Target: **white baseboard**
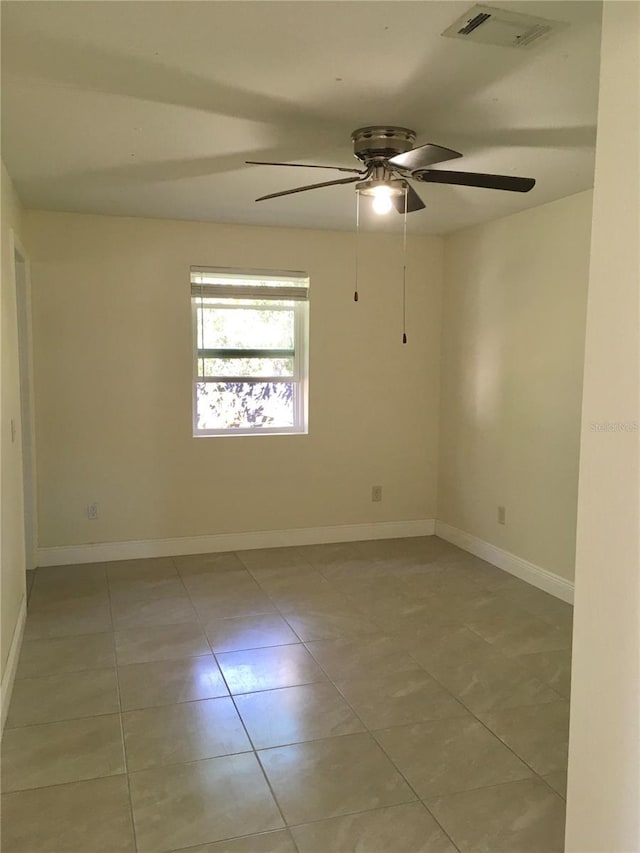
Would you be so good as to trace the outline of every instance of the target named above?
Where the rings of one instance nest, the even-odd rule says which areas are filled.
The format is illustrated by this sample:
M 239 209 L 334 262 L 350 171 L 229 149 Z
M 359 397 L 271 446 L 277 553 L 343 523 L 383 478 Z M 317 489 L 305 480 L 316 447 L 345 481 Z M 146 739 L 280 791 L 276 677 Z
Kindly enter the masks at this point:
M 100 543 L 44 548 L 38 549 L 38 565 L 42 567 L 51 566 L 114 561 L 141 558 L 195 554 L 329 543 L 433 535 L 436 523 L 434 519 L 420 519 L 416 520 L 379 522 L 322 527 L 221 534 L 179 538 Z
M 573 583 L 545 569 L 439 520 L 420 519 L 416 520 L 363 523 L 359 524 L 222 534 L 178 538 L 97 543 L 45 548 L 38 549 L 38 565 L 42 567 L 168 556 L 330 543 L 433 535 L 434 533 L 442 538 L 541 589 L 569 603 L 573 603 Z
M 436 535 L 540 589 L 568 603 L 573 603 L 574 593 L 574 583 L 554 573 L 450 525 L 438 520 L 435 526 Z
M 22 600 L 19 611 L 4 672 L 2 678 L 0 688 L 0 711 L 1 727 L 3 731 L 10 703 L 22 642 L 26 618 L 26 594 Z

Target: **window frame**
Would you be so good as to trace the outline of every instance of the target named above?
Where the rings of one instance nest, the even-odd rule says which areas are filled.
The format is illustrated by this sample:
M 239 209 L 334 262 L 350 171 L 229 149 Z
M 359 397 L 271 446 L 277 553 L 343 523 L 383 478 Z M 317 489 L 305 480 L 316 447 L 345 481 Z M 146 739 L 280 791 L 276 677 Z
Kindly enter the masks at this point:
M 309 301 L 309 277 L 307 273 L 301 272 L 262 270 L 247 270 L 211 267 L 191 267 L 192 373 L 192 434 L 194 438 L 230 436 L 281 435 L 308 435 Z M 243 310 L 254 309 L 293 311 L 294 319 L 293 342 L 293 371 L 291 376 L 215 376 L 203 378 L 198 374 L 198 363 L 204 350 L 198 350 L 198 310 L 201 298 L 206 298 L 206 287 L 215 288 L 216 293 L 209 295 L 224 299 L 245 299 L 247 304 L 224 305 L 225 309 Z M 239 382 L 250 384 L 271 383 L 290 383 L 293 387 L 293 425 L 289 427 L 282 426 L 270 427 L 257 426 L 202 429 L 198 427 L 198 385 L 204 383 L 216 384 Z M 294 281 L 298 282 L 292 289 L 304 289 L 306 295 L 290 299 L 292 305 L 255 306 L 255 300 L 279 302 L 287 301 L 286 287 L 272 288 L 268 285 L 258 285 L 257 281 Z M 250 285 L 251 294 L 241 292 L 246 285 L 196 283 L 193 279 L 194 274 L 200 274 L 230 278 Z M 272 350 L 257 347 L 249 350 L 256 357 L 271 357 Z M 257 289 L 265 293 L 256 293 Z M 200 287 L 200 293 L 195 292 Z

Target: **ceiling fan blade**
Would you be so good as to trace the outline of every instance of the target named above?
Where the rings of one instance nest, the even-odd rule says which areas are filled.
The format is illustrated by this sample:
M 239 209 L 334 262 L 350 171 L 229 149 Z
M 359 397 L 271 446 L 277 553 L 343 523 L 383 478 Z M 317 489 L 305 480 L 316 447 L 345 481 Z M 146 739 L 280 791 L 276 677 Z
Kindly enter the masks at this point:
M 363 176 L 359 173 L 357 176 L 346 178 L 299 187 L 293 189 L 270 194 L 261 197 L 255 200 L 260 201 L 279 197 L 324 187 L 353 183 L 361 180 Z
M 438 170 L 420 170 L 411 174 L 411 178 L 425 182 L 431 182 L 502 190 L 516 192 L 528 192 L 535 186 L 535 179 L 511 176 Z
M 407 205 L 406 207 L 407 213 L 414 212 L 425 208 L 425 204 L 415 190 L 411 186 L 407 186 Z M 392 196 L 392 203 L 399 214 L 404 214 L 405 210 L 405 195 Z
M 366 170 L 359 170 L 350 168 L 320 165 L 316 165 L 293 163 L 270 162 L 262 161 L 245 161 L 246 164 L 251 165 L 262 165 L 281 166 L 307 168 L 309 169 L 314 168 L 336 170 L 342 172 L 355 173 L 353 174 L 364 175 Z
M 423 169 L 437 163 L 456 158 L 461 157 L 461 153 L 448 148 L 433 144 L 426 144 L 389 158 L 388 163 L 392 166 L 413 171 L 417 169 Z

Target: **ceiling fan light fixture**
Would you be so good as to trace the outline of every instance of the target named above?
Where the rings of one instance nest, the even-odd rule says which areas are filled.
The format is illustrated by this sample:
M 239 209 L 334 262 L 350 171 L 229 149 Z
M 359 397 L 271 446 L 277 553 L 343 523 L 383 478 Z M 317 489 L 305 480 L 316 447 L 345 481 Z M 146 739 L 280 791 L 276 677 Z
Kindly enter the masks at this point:
M 376 197 L 385 196 L 390 198 L 396 196 L 400 196 L 404 194 L 405 188 L 405 181 L 388 179 L 390 180 L 375 180 L 363 181 L 356 185 L 356 189 L 363 195 Z
M 379 215 L 384 215 L 390 212 L 393 206 L 390 193 L 380 192 L 374 195 L 372 203 L 372 210 Z
M 393 199 L 404 195 L 405 191 L 405 183 L 402 181 L 389 179 L 391 180 L 374 180 L 364 181 L 357 185 L 357 189 L 359 193 L 372 198 L 372 208 L 375 213 L 382 215 L 389 213 L 393 207 Z

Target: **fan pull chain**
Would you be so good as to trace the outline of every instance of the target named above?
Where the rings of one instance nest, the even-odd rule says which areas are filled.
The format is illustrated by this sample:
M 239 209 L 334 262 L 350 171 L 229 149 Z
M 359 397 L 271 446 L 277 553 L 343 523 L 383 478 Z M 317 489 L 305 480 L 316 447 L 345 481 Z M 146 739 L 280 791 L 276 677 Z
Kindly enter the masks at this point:
M 407 224 L 408 202 L 408 187 L 406 187 L 404 195 L 404 203 L 403 236 L 403 285 L 402 308 L 402 324 L 403 330 L 402 341 L 403 345 L 407 343 L 406 326 L 406 269 L 407 247 Z
M 360 194 L 358 190 L 356 190 L 356 229 L 355 274 L 355 282 L 354 301 L 358 303 L 359 297 L 358 289 L 359 265 L 359 234 L 360 212 Z

